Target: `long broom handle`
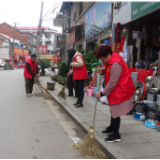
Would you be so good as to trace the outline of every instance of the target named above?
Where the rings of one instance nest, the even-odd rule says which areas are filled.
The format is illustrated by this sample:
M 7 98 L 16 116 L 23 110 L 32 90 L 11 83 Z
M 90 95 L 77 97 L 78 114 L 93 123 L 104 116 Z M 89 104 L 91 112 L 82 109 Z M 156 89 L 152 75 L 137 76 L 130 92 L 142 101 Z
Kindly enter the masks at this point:
M 96 97 L 96 100 L 94 112 L 93 123 L 93 128 L 95 125 L 96 112 L 98 99 Z M 102 74 L 101 74 L 99 79 L 98 90 L 99 91 L 102 77 Z

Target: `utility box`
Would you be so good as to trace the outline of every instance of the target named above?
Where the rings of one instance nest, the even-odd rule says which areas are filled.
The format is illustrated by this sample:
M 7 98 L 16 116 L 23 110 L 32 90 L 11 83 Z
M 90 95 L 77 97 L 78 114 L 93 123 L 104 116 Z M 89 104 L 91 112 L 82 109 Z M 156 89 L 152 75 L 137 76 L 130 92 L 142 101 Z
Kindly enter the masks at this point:
M 147 32 L 137 31 L 133 31 L 132 34 L 132 38 L 135 39 L 146 39 L 147 37 Z

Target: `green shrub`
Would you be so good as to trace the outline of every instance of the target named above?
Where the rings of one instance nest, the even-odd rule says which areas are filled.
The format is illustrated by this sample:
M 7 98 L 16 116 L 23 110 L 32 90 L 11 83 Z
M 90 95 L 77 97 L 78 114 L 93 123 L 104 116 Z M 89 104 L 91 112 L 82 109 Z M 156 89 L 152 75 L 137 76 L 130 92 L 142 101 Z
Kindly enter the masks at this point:
M 61 62 L 58 72 L 58 75 L 64 77 L 66 76 L 66 71 L 67 63 L 65 62 Z
M 51 67 L 50 62 L 46 60 L 38 60 L 38 65 L 42 66 L 41 67 L 43 73 L 45 70 L 45 68 L 47 68 Z
M 89 51 L 83 55 L 83 59 L 84 59 L 87 70 L 88 71 L 90 71 L 91 73 L 92 69 L 92 63 L 98 62 L 98 60 L 95 55 L 95 51 L 97 50 L 98 46 L 98 44 L 95 44 L 94 49 L 94 51 Z M 78 50 L 81 54 L 82 52 L 82 51 L 79 47 Z

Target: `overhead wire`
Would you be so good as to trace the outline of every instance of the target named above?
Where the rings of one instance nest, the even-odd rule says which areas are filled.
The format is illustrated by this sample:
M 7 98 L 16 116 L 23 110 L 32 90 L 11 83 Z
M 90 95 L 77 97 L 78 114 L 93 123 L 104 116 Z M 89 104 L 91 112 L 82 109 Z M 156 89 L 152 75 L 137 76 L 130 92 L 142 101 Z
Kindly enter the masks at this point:
M 55 2 L 49 10 L 48 10 L 43 17 L 43 18 L 47 15 L 51 8 L 54 8 L 52 7 L 55 6 L 56 6 L 57 2 L 55 5 Z

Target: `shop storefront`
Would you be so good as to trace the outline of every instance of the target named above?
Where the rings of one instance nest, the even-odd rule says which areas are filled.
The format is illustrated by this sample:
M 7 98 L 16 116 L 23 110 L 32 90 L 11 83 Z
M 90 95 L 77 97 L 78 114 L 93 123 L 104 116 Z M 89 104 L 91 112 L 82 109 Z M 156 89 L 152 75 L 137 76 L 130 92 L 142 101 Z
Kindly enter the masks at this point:
M 88 50 L 93 50 L 94 48 L 94 46 L 97 42 L 98 39 L 99 41 L 100 39 L 101 43 L 105 43 L 110 44 L 111 30 L 111 26 L 112 16 L 111 18 L 112 12 L 112 2 L 96 2 L 85 14 L 84 19 L 85 17 L 85 37 L 87 45 Z
M 61 58 L 57 55 L 41 55 L 41 58 L 40 59 L 44 60 L 48 60 L 50 63 L 51 67 L 57 65 L 55 66 L 59 66 L 59 65 L 61 62 Z
M 120 10 L 119 14 L 123 13 L 123 17 L 125 14 L 125 7 L 130 6 L 130 14 L 128 17 L 127 21 L 123 19 L 118 22 L 118 16 L 115 15 L 115 23 L 116 27 L 115 32 L 115 40 L 112 47 L 117 53 L 121 55 L 128 65 L 131 76 L 136 88 L 135 94 L 134 117 L 136 120 L 143 121 L 145 126 L 151 128 L 158 128 L 160 120 L 160 78 L 159 71 L 160 71 L 159 67 L 160 63 L 159 64 L 160 55 L 159 57 L 160 49 L 160 2 L 129 2 L 129 4 L 126 3 L 124 6 L 119 6 Z
M 26 49 L 25 49 L 14 47 L 14 56 L 13 63 L 14 61 L 14 66 L 16 69 L 19 65 L 19 67 L 24 67 L 26 61 L 30 58 L 29 53 L 30 52 Z
M 136 64 L 137 60 L 141 59 L 145 60 L 149 69 L 149 64 L 152 63 L 158 59 L 159 45 L 160 30 L 159 28 L 160 24 L 159 22 L 160 18 L 159 13 L 160 15 L 160 2 L 123 2 L 123 3 L 119 9 L 119 12 L 114 15 L 113 18 L 113 23 L 116 24 L 115 35 L 115 40 L 112 46 L 113 51 L 120 54 L 128 64 L 129 67 L 135 67 L 135 62 Z M 126 13 L 125 12 L 126 9 L 128 9 L 128 13 L 126 19 L 120 19 L 120 17 L 124 17 Z M 116 12 L 116 10 L 112 13 Z

